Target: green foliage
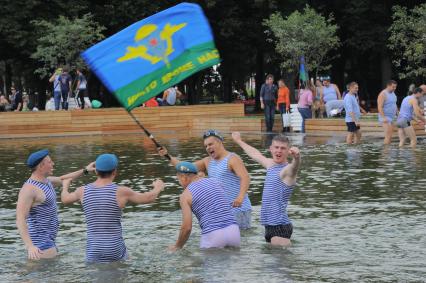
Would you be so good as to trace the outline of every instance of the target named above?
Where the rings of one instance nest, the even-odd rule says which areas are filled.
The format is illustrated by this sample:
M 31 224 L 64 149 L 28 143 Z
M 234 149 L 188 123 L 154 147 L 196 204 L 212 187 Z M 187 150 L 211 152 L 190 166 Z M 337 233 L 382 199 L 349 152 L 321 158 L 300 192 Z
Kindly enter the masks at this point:
M 393 51 L 394 57 L 394 62 L 399 72 L 398 74 L 400 78 L 426 78 L 426 4 L 422 4 L 409 11 L 405 7 L 395 6 L 393 8 L 393 22 L 389 30 L 390 34 L 388 47 Z
M 37 42 L 37 50 L 30 56 L 43 64 L 43 66 L 35 70 L 35 73 L 39 74 L 42 78 L 48 75 L 51 70 L 61 65 L 80 68 L 84 67 L 84 63 L 80 56 L 80 53 L 95 43 L 105 38 L 102 33 L 105 28 L 94 21 L 91 14 L 86 14 L 80 18 L 71 19 L 61 16 L 57 19 L 53 21 L 39 20 L 31 22 L 36 26 L 36 30 L 40 32 Z
M 332 15 L 327 19 L 308 6 L 306 6 L 302 12 L 296 11 L 284 19 L 280 13 L 274 13 L 268 19 L 264 20 L 264 25 L 270 29 L 269 36 L 269 40 L 274 41 L 276 50 L 282 57 L 282 61 L 281 65 L 287 73 L 291 73 L 298 69 L 300 57 L 304 54 L 307 69 L 319 71 L 329 69 L 331 66 L 323 65 L 326 61 L 331 59 L 331 57 L 326 57 L 330 51 L 337 48 L 340 44 L 338 36 L 336 34 L 338 27 L 333 23 L 334 19 Z

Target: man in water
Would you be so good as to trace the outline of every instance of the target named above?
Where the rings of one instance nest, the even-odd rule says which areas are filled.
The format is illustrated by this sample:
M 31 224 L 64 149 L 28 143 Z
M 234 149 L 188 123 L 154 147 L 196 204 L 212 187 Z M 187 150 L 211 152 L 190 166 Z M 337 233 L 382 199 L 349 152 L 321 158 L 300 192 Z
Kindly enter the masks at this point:
M 182 211 L 182 221 L 180 233 L 175 245 L 169 247 L 170 252 L 183 248 L 189 237 L 192 229 L 192 213 L 194 213 L 199 223 L 201 230 L 201 235 L 200 248 L 204 249 L 211 248 L 223 248 L 229 246 L 240 247 L 240 231 L 226 196 L 222 185 L 217 179 L 200 177 L 196 166 L 192 163 L 186 162 L 179 162 L 176 167 L 178 181 L 184 190 L 180 197 L 180 204 Z
M 95 164 L 97 178 L 94 182 L 78 188 L 73 192 L 68 191 L 72 179 L 64 179 L 61 200 L 65 205 L 80 201 L 82 204 L 87 226 L 87 234 L 86 257 L 86 262 L 110 262 L 128 259 L 128 255 L 126 247 L 123 239 L 121 221 L 122 210 L 129 201 L 135 204 L 142 204 L 151 203 L 155 201 L 157 197 L 164 188 L 164 184 L 160 179 L 153 182 L 154 189 L 148 192 L 142 193 L 136 192 L 127 187 L 117 185 L 114 181 L 117 175 L 118 158 L 113 154 L 102 154 L 97 157 Z
M 244 142 L 241 138 L 240 133 L 234 132 L 232 135 L 233 139 L 244 151 L 251 158 L 264 167 L 267 171 L 262 195 L 261 214 L 260 220 L 262 225 L 265 226 L 265 240 L 273 245 L 280 246 L 289 246 L 291 243 L 290 239 L 293 231 L 293 227 L 287 213 L 288 202 L 296 184 L 297 175 L 301 161 L 300 153 L 298 147 L 291 147 L 288 138 L 282 135 L 278 135 L 273 138 L 269 149 L 273 158 L 266 158 L 260 151 Z M 289 164 L 287 159 L 289 155 L 293 157 L 293 161 Z
M 397 86 L 397 82 L 393 80 L 388 81 L 385 89 L 381 91 L 378 96 L 377 103 L 379 115 L 378 114 L 379 121 L 382 125 L 384 130 L 384 144 L 386 145 L 391 143 L 393 131 L 393 124 L 396 118 L 397 108 L 397 97 L 395 91 Z
M 215 130 L 208 130 L 203 134 L 204 145 L 209 156 L 195 162 L 194 163 L 199 171 L 203 172 L 207 172 L 208 176 L 216 179 L 222 182 L 228 202 L 233 207 L 232 209 L 235 215 L 238 225 L 242 229 L 247 229 L 251 227 L 251 204 L 247 194 L 250 182 L 250 178 L 242 160 L 235 154 L 226 150 L 223 144 L 223 138 L 220 133 Z M 180 161 L 171 155 L 170 163 L 174 166 Z M 163 147 L 164 148 L 159 149 L 159 153 L 162 157 L 167 154 L 167 149 Z
M 349 91 L 344 99 L 344 105 L 346 114 L 345 119 L 347 126 L 347 131 L 348 131 L 346 140 L 347 144 L 352 144 L 352 143 L 356 144 L 360 142 L 361 138 L 360 122 L 359 122 L 361 115 L 360 107 L 356 98 L 356 95 L 358 91 L 358 84 L 355 82 L 351 82 L 349 85 Z
M 408 136 L 410 140 L 410 147 L 415 148 L 417 143 L 417 139 L 415 131 L 410 121 L 417 117 L 417 121 L 423 124 L 425 123 L 425 119 L 420 110 L 418 103 L 418 98 L 424 94 L 421 88 L 417 88 L 413 90 L 413 94 L 405 97 L 402 102 L 398 118 L 396 123 L 398 128 L 399 140 L 399 147 L 404 147 L 405 140 Z
M 93 165 L 88 165 L 86 168 L 58 177 L 51 176 L 53 172 L 54 163 L 50 157 L 47 148 L 33 153 L 27 158 L 27 166 L 33 171 L 30 177 L 24 184 L 19 193 L 16 210 L 16 222 L 18 230 L 27 250 L 29 259 L 54 258 L 58 253 L 55 241 L 57 235 L 59 224 L 56 200 L 56 193 L 54 187 L 60 185 L 65 178 L 74 179 L 93 170 Z

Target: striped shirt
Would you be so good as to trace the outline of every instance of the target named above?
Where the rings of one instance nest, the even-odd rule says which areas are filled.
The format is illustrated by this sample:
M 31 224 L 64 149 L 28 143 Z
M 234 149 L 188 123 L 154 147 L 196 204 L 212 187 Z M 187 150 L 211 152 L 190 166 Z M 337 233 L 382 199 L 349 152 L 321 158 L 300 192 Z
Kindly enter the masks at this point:
M 267 169 L 267 172 L 262 195 L 261 216 L 261 224 L 265 226 L 268 225 L 282 225 L 292 223 L 288 217 L 287 212 L 287 206 L 293 190 L 293 187 L 289 187 L 282 181 L 280 177 L 280 173 L 283 168 L 289 164 L 286 163 L 284 164 L 277 164 Z
M 237 223 L 231 209 L 231 206 L 226 199 L 222 184 L 213 178 L 203 178 L 191 183 L 187 187 L 192 196 L 192 210 L 199 222 L 201 230 L 201 234 L 206 234 L 213 231 L 224 228 Z
M 55 246 L 55 240 L 58 232 L 59 224 L 56 199 L 56 193 L 50 181 L 46 183 L 41 182 L 31 179 L 29 179 L 25 182 L 34 186 L 42 190 L 45 196 L 45 201 L 37 206 L 31 208 L 27 220 L 29 234 L 34 246 L 38 247 L 41 250 L 45 250 Z
M 225 190 L 225 194 L 229 204 L 232 204 L 233 202 L 238 196 L 240 192 L 240 178 L 229 170 L 228 166 L 229 160 L 235 153 L 230 153 L 223 159 L 219 161 L 210 158 L 209 164 L 207 169 L 209 177 L 215 178 L 221 182 Z M 251 204 L 249 199 L 247 193 L 246 193 L 241 207 L 233 207 L 234 212 L 237 211 L 246 211 L 251 210 Z
M 87 235 L 86 258 L 87 262 L 111 262 L 127 258 L 127 250 L 122 235 L 121 217 L 122 211 L 117 202 L 116 195 L 118 187 L 116 184 L 112 183 L 103 187 L 96 187 L 92 184 L 84 185 L 83 210 L 85 215 L 87 226 Z

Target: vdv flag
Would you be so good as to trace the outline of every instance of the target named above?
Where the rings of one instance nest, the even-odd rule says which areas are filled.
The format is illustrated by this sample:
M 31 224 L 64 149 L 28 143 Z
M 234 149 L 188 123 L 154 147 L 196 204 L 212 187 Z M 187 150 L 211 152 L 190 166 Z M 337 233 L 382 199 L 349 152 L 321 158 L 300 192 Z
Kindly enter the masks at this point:
M 300 81 L 305 82 L 306 82 L 308 78 L 307 77 L 307 73 L 305 69 L 305 61 L 304 56 L 301 56 L 300 61 L 299 78 Z
M 182 3 L 133 24 L 121 31 L 97 44 L 82 53 L 84 60 L 126 109 L 130 111 L 164 90 L 176 84 L 190 75 L 220 62 L 219 54 L 215 46 L 211 30 L 207 20 L 198 4 Z

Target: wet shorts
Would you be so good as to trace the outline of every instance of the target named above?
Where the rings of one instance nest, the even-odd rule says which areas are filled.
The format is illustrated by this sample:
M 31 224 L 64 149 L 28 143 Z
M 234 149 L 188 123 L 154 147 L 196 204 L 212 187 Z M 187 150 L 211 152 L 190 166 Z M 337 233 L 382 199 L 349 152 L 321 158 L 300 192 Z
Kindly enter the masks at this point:
M 355 122 L 346 122 L 347 126 L 347 131 L 350 132 L 355 132 L 359 130 L 360 130 L 360 126 L 357 126 Z
M 272 226 L 265 226 L 265 238 L 268 243 L 270 243 L 272 238 L 273 237 L 277 236 L 278 237 L 290 239 L 293 231 L 293 227 L 291 223 L 288 224 Z
M 240 231 L 238 225 L 233 224 L 221 229 L 215 230 L 206 234 L 201 234 L 200 249 L 215 248 L 223 248 L 228 246 L 239 247 L 240 245 Z
M 410 126 L 411 126 L 410 120 L 409 122 L 407 119 L 403 118 L 399 118 L 396 123 L 397 127 L 400 128 L 406 128 Z
M 234 210 L 234 214 L 238 225 L 240 229 L 247 229 L 251 228 L 251 210 L 243 211 Z

